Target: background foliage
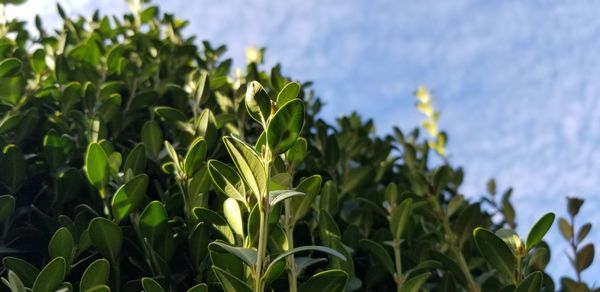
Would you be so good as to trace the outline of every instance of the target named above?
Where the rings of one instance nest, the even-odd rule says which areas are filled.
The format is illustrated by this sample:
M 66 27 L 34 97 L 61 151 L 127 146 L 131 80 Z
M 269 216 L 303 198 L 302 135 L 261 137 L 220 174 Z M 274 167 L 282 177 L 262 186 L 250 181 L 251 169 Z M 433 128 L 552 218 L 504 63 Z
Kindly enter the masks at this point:
M 222 58 L 226 49 L 184 37 L 181 33 L 187 22 L 136 1 L 131 3 L 132 13 L 121 18 L 104 16 L 97 12 L 89 19 L 71 19 L 58 7 L 64 22 L 61 30 L 48 33 L 38 19 L 36 34 L 28 32 L 20 20 L 5 21 L 0 28 L 3 37 L 0 42 L 0 147 L 0 192 L 1 247 L 3 283 L 13 291 L 53 291 L 58 289 L 88 291 L 186 291 L 316 290 L 321 291 L 417 291 L 421 290 L 516 291 L 554 290 L 556 282 L 543 271 L 549 260 L 548 246 L 541 240 L 555 219 L 551 212 L 531 224 L 530 232 L 521 237 L 514 232 L 516 215 L 510 201 L 511 190 L 498 192 L 492 179 L 488 186 L 489 196 L 470 202 L 459 192 L 464 170 L 445 161 L 445 135 L 436 124 L 439 113 L 433 110 L 429 93 L 423 87 L 417 91 L 417 107 L 425 116 L 423 126 L 430 137 L 421 137 L 418 129 L 405 133 L 396 128 L 393 135 L 375 136 L 373 123 L 354 113 L 340 118 L 334 126 L 318 118 L 322 103 L 305 84 L 284 75 L 279 65 L 266 71 L 262 66 L 263 50 L 249 50 L 246 70 L 231 70 L 232 60 Z M 559 220 L 562 233 L 572 246 L 571 259 L 578 279 L 562 279 L 559 288 L 570 291 L 589 291 L 578 275 L 594 260 L 594 246 L 582 244 L 592 225 L 584 223 L 576 233 L 574 219 L 584 201 L 569 199 L 569 219 Z M 432 155 L 440 156 L 439 163 L 430 162 Z

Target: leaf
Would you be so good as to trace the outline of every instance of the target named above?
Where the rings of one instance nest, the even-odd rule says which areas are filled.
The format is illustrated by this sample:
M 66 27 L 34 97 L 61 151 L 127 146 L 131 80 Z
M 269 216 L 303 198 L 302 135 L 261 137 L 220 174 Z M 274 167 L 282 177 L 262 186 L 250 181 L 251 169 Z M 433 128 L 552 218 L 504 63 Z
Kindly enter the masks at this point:
M 145 196 L 148 184 L 148 176 L 145 174 L 140 174 L 135 177 L 117 189 L 116 193 L 113 197 L 111 204 L 113 215 L 118 221 L 122 220 L 133 211 L 137 209 Z
M 235 237 L 231 229 L 224 218 L 216 212 L 206 208 L 198 207 L 193 209 L 194 214 L 196 215 L 201 222 L 205 222 L 211 225 L 213 229 L 219 233 L 221 237 L 231 244 L 235 244 Z
M 109 262 L 105 259 L 98 259 L 90 264 L 86 269 L 82 275 L 79 287 L 80 287 L 80 291 L 86 291 L 91 290 L 95 287 L 101 285 L 106 284 L 109 278 L 110 272 L 110 266 Z
M 212 268 L 215 274 L 222 286 L 225 292 L 252 292 L 252 290 L 245 282 L 234 276 L 228 272 L 218 267 L 213 265 Z
M 49 243 L 48 250 L 48 255 L 53 259 L 61 256 L 65 260 L 67 264 L 70 264 L 73 256 L 75 245 L 73 237 L 70 231 L 65 227 L 60 227 L 54 234 Z
M 139 233 L 141 238 L 147 238 L 152 245 L 153 246 L 158 237 L 160 237 L 169 227 L 167 222 L 169 218 L 164 206 L 161 202 L 157 201 L 152 201 L 147 205 L 143 211 L 140 216 L 138 228 Z
M 104 284 L 105 285 L 101 285 L 95 286 L 87 290 L 84 291 L 86 292 L 109 292 L 111 291 L 110 287 Z
M 570 241 L 571 240 L 573 236 L 571 226 L 564 218 L 560 218 L 559 221 L 559 228 L 562 236 L 568 241 Z
M 11 291 L 12 292 L 27 292 L 26 288 L 21 280 L 17 275 L 17 274 L 10 270 L 8 272 L 8 281 L 7 281 L 3 278 L 2 277 L 2 281 L 8 286 Z
M 142 282 L 142 285 L 145 292 L 163 292 L 164 290 L 160 284 L 153 279 L 152 278 L 144 277 L 141 282 Z
M 329 254 L 338 258 L 346 262 L 346 257 L 339 252 L 331 248 L 322 246 L 300 246 L 280 254 L 271 261 L 270 262 L 266 270 L 265 274 L 269 274 L 269 270 L 272 269 L 274 264 L 283 259 L 295 253 L 306 251 L 317 251 Z
M 65 259 L 61 257 L 57 257 L 48 263 L 40 272 L 36 278 L 32 288 L 32 292 L 54 292 L 57 287 L 62 284 L 65 276 L 66 268 L 66 264 Z
M 575 216 L 578 214 L 580 209 L 584 202 L 584 200 L 582 199 L 572 197 L 568 197 L 567 199 L 568 207 L 568 211 L 571 216 Z
M 575 262 L 577 271 L 582 271 L 586 269 L 592 264 L 595 255 L 594 244 L 590 243 L 581 248 L 577 253 L 575 258 Z
M 189 252 L 191 260 L 195 267 L 200 266 L 206 255 L 208 250 L 209 239 L 209 230 L 208 223 L 200 222 L 195 227 L 189 237 L 188 243 L 189 245 Z
M 262 200 L 262 196 L 267 195 L 267 183 L 268 179 L 265 166 L 262 161 L 259 155 L 253 147 L 234 137 L 229 136 L 223 138 L 226 147 L 233 161 L 241 175 L 243 180 L 254 194 L 258 202 Z
M 13 196 L 9 195 L 3 195 L 1 196 L 0 197 L 0 222 L 4 221 L 5 220 L 11 216 L 14 211 L 15 207 L 15 199 Z
M 121 229 L 116 224 L 109 220 L 101 217 L 97 217 L 90 222 L 89 227 L 89 236 L 92 243 L 104 257 L 110 259 L 112 263 L 117 263 L 123 240 L 123 235 Z
M 207 149 L 206 141 L 201 137 L 199 137 L 194 140 L 190 146 L 188 151 L 184 159 L 184 171 L 188 177 L 191 177 L 203 166 L 206 155 Z
M 208 170 L 209 174 L 213 181 L 213 185 L 218 192 L 236 200 L 242 202 L 246 203 L 245 196 L 246 191 L 245 188 L 244 183 L 237 172 L 237 171 L 225 164 L 217 160 L 210 160 L 208 163 Z
M 577 237 L 577 242 L 581 243 L 587 236 L 591 229 L 592 228 L 592 224 L 590 223 L 585 223 L 585 224 L 581 226 L 578 232 Z M 1 222 L 1 218 L 0 220 Z
M 343 292 L 348 280 L 348 274 L 342 270 L 333 269 L 320 272 L 314 275 L 305 282 L 300 289 L 300 292 L 313 292 L 320 291 L 337 292 Z
M 185 114 L 177 109 L 171 107 L 163 106 L 157 106 L 154 110 L 158 116 L 160 116 L 170 127 L 178 129 L 189 133 L 193 135 L 194 134 L 194 130 L 192 126 L 189 122 Z
M 285 86 L 279 93 L 276 100 L 277 102 L 277 107 L 280 108 L 287 104 L 289 102 L 297 98 L 300 91 L 300 86 L 298 83 L 294 82 L 290 82 L 285 85 Z
M 420 274 L 411 278 L 406 281 L 402 287 L 401 292 L 418 292 L 425 283 L 431 274 L 431 273 L 427 272 L 427 273 Z
M 106 153 L 99 143 L 94 142 L 89 144 L 87 149 L 85 161 L 85 168 L 87 177 L 91 184 L 98 189 L 103 189 L 107 185 L 109 176 L 109 164 L 108 157 Z
M 514 272 L 516 269 L 517 262 L 515 256 L 506 243 L 500 238 L 491 232 L 478 226 L 473 232 L 475 242 L 484 259 L 493 267 L 511 281 L 514 281 Z
M 523 243 L 516 232 L 515 231 L 511 229 L 501 228 L 495 232 L 495 235 L 499 237 L 506 243 L 516 256 L 521 255 L 523 252 Z
M 530 274 L 518 285 L 514 291 L 515 292 L 538 292 L 542 290 L 542 284 L 543 276 L 541 272 L 537 271 Z
M 368 239 L 361 239 L 359 242 L 360 246 L 364 249 L 380 263 L 384 265 L 382 266 L 387 270 L 389 274 L 393 276 L 396 272 L 394 267 L 394 263 L 390 255 L 383 246 L 376 242 Z
M 289 102 L 283 107 L 279 108 L 269 123 L 266 133 L 267 143 L 270 149 L 275 156 L 286 151 L 296 143 L 304 124 L 304 104 L 300 99 L 296 99 Z
M 222 252 L 223 250 L 237 257 L 249 266 L 252 267 L 256 264 L 257 258 L 257 250 L 249 248 L 244 248 L 231 246 L 222 242 L 216 241 L 209 244 L 209 248 L 211 251 Z
M 13 271 L 21 279 L 25 286 L 29 287 L 33 286 L 36 278 L 40 272 L 40 270 L 34 266 L 25 261 L 18 258 L 10 257 L 4 257 L 2 261 L 4 266 L 9 270 Z
M 160 127 L 156 122 L 151 120 L 144 123 L 142 128 L 141 137 L 142 141 L 145 146 L 149 156 L 155 159 L 157 158 L 159 153 L 162 148 L 163 142 L 163 136 L 162 131 Z
M 294 197 L 303 196 L 307 195 L 305 193 L 297 191 L 291 190 L 280 190 L 276 191 L 272 191 L 270 192 L 269 201 L 271 206 L 274 206 L 279 203 L 285 200 Z
M 124 171 L 131 170 L 133 175 L 143 174 L 146 168 L 146 149 L 143 143 L 139 143 L 133 148 L 127 157 L 125 161 L 123 169 Z
M 223 210 L 225 218 L 231 227 L 234 232 L 238 235 L 243 238 L 244 236 L 244 227 L 242 215 L 237 201 L 233 198 L 229 198 L 224 201 Z
M 186 292 L 208 292 L 208 286 L 206 284 L 202 283 L 200 284 L 198 284 L 188 289 Z
M 8 144 L 3 150 L 2 156 L 0 156 L 0 166 L 3 171 L 0 180 L 4 181 L 10 192 L 14 195 L 18 190 L 26 177 L 27 167 L 24 155 L 18 147 L 12 144 Z
M 291 198 L 290 202 L 291 214 L 293 214 L 293 221 L 296 222 L 305 216 L 310 210 L 314 200 L 319 193 L 321 187 L 322 179 L 320 175 L 314 175 L 307 178 L 301 180 L 299 184 L 296 187 L 296 191 L 301 192 L 307 195 L 300 197 L 295 197 Z
M 337 214 L 339 206 L 338 197 L 337 187 L 333 181 L 329 180 L 324 185 L 321 190 L 320 197 L 319 208 L 326 211 L 330 214 Z
M 199 77 L 195 85 L 194 98 L 195 99 L 198 106 L 201 106 L 207 102 L 210 96 L 211 91 L 210 86 L 210 81 L 206 72 L 201 72 Z
M 412 199 L 406 199 L 401 202 L 399 206 L 395 208 L 392 214 L 390 221 L 390 228 L 393 236 L 397 239 L 401 238 L 411 217 L 412 211 L 412 206 L 413 204 Z
M 268 95 L 264 89 L 261 84 L 256 81 L 251 81 L 247 86 L 247 90 L 245 96 L 245 100 L 246 108 L 250 116 L 259 123 L 266 127 L 271 111 L 271 103 L 270 99 Z
M 294 167 L 301 163 L 305 158 L 307 154 L 308 149 L 307 146 L 307 142 L 305 138 L 299 137 L 296 141 L 296 143 L 286 152 L 286 156 L 287 160 L 291 163 L 292 167 Z
M 17 76 L 20 72 L 21 71 L 22 63 L 19 59 L 10 57 L 12 58 L 7 58 L 1 61 L 0 64 L 0 78 L 10 77 Z
M 529 232 L 527 236 L 526 243 L 526 249 L 528 250 L 540 243 L 544 236 L 553 224 L 555 216 L 553 213 L 547 213 L 538 220 L 532 227 Z

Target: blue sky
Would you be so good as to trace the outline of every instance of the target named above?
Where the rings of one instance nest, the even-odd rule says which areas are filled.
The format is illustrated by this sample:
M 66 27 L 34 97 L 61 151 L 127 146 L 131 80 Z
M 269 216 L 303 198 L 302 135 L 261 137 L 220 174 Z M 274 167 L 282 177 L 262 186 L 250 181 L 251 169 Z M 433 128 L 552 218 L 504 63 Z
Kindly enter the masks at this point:
M 586 198 L 580 221 L 600 222 L 600 213 L 592 211 L 600 206 L 600 37 L 600 3 L 592 1 L 406 1 L 384 0 L 360 1 L 301 0 L 279 1 L 216 0 L 194 1 L 173 0 L 158 2 L 162 9 L 192 22 L 187 32 L 217 44 L 227 44 L 230 56 L 240 64 L 244 59 L 244 50 L 248 45 L 267 46 L 266 60 L 269 64 L 282 63 L 284 73 L 298 79 L 314 81 L 316 91 L 327 104 L 322 115 L 330 120 L 355 110 L 375 120 L 380 133 L 388 132 L 394 124 L 409 130 L 418 124 L 421 117 L 415 110 L 413 92 L 421 84 L 433 90 L 435 106 L 442 112 L 440 125 L 449 135 L 448 149 L 451 163 L 465 167 L 466 179 L 462 191 L 468 196 L 475 197 L 484 193 L 487 179 L 495 176 L 500 189 L 514 186 L 513 202 L 518 210 L 518 222 L 532 222 L 549 210 L 565 217 L 565 195 Z M 9 17 L 32 19 L 37 12 L 51 26 L 59 22 L 52 0 L 30 0 L 26 5 L 8 10 Z M 99 8 L 105 13 L 122 13 L 128 9 L 122 0 L 71 1 L 60 1 L 70 14 L 91 15 L 92 9 Z M 564 254 L 566 247 L 557 228 L 553 228 L 548 238 L 553 248 L 550 272 L 554 275 L 573 275 Z M 600 273 L 600 259 L 583 276 L 591 282 Z M 595 226 L 588 239 L 600 244 L 600 226 Z M 530 226 L 520 224 L 518 230 L 525 235 Z

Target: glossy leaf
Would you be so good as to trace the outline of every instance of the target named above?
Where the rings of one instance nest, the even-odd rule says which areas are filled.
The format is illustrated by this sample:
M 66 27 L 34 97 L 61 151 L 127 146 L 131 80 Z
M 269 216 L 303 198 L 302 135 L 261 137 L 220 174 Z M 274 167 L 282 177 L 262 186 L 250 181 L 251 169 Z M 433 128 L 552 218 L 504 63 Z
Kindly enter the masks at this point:
M 209 249 L 212 251 L 216 251 L 223 250 L 237 257 L 249 266 L 255 266 L 257 259 L 257 251 L 253 249 L 247 248 L 236 247 L 220 242 L 216 241 L 209 244 Z
M 295 253 L 306 251 L 317 251 L 329 254 L 338 258 L 343 261 L 346 261 L 347 257 L 342 254 L 334 249 L 322 246 L 300 246 L 302 247 L 297 247 L 291 250 L 281 253 L 270 262 L 266 270 L 265 274 L 268 274 L 270 269 L 272 269 L 275 263 Z
M 244 183 L 240 177 L 236 170 L 221 162 L 217 160 L 210 160 L 208 163 L 208 171 L 213 182 L 213 185 L 217 191 L 229 197 L 241 202 L 246 202 L 245 197 L 245 192 L 246 192 Z
M 280 190 L 278 191 L 271 191 L 269 195 L 269 201 L 271 206 L 274 206 L 279 203 L 287 199 L 300 196 L 305 196 L 306 194 L 302 192 L 291 190 Z
M 238 235 L 243 238 L 244 236 L 244 225 L 241 211 L 238 203 L 234 198 L 229 198 L 224 201 L 223 207 L 223 211 L 225 218 L 231 227 L 234 232 Z
M 190 177 L 201 168 L 204 163 L 206 155 L 207 150 L 207 146 L 205 140 L 201 137 L 199 137 L 194 140 L 190 146 L 188 151 L 184 159 L 184 170 L 187 176 Z
M 307 194 L 304 196 L 294 197 L 290 199 L 290 206 L 291 210 L 290 213 L 292 213 L 294 222 L 298 221 L 305 216 L 309 212 L 314 200 L 319 193 L 321 187 L 322 179 L 320 175 L 314 175 L 307 178 L 301 180 L 294 190 Z
M 218 267 L 213 265 L 212 268 L 215 274 L 222 286 L 225 292 L 252 292 L 252 290 L 245 282 L 234 276 L 228 272 Z
M 294 82 L 290 82 L 283 87 L 279 93 L 276 100 L 277 102 L 277 107 L 281 108 L 282 107 L 289 102 L 297 98 L 300 91 L 300 86 L 298 83 Z
M 344 291 L 348 278 L 347 273 L 341 270 L 333 269 L 320 272 L 314 275 L 305 282 L 300 289 L 301 292 L 308 292 L 323 291 L 340 292 Z
M 86 174 L 88 179 L 92 185 L 99 189 L 104 188 L 108 182 L 109 176 L 109 164 L 108 157 L 106 153 L 102 147 L 97 143 L 90 143 L 87 149 L 85 163 Z
M 271 110 L 271 103 L 270 99 L 268 95 L 260 83 L 253 81 L 247 85 L 247 90 L 245 96 L 245 102 L 247 110 L 251 117 L 258 122 L 265 126 L 270 116 Z
M 518 285 L 514 291 L 515 292 L 537 292 L 541 291 L 542 287 L 542 283 L 543 277 L 542 273 L 539 271 L 537 271 L 530 274 Z
M 121 250 L 123 239 L 123 235 L 121 229 L 116 224 L 109 220 L 101 217 L 97 217 L 90 222 L 89 229 L 89 236 L 92 243 L 103 256 L 111 260 L 111 262 L 116 263 Z
M 223 139 L 224 143 L 242 178 L 246 184 L 254 194 L 257 200 L 259 202 L 266 193 L 267 187 L 266 183 L 267 179 L 267 175 L 265 167 L 259 155 L 253 147 L 238 139 L 230 136 Z
M 98 259 L 90 264 L 86 269 L 83 274 L 79 286 L 81 291 L 86 291 L 94 289 L 94 287 L 106 284 L 109 278 L 110 272 L 110 266 L 109 262 L 105 259 Z
M 141 282 L 145 292 L 163 292 L 164 290 L 160 284 L 153 279 L 152 278 L 144 277 Z
M 515 256 L 506 243 L 500 238 L 491 232 L 483 228 L 476 228 L 473 233 L 475 242 L 481 254 L 489 264 L 497 270 L 507 278 L 513 281 L 517 263 Z
M 63 282 L 65 276 L 66 270 L 66 264 L 65 259 L 61 257 L 57 257 L 48 263 L 40 272 L 36 278 L 32 288 L 32 292 L 54 292 Z
M 139 233 L 142 238 L 147 238 L 152 245 L 168 228 L 168 215 L 162 203 L 158 201 L 152 201 L 147 205 L 143 211 L 140 216 L 138 228 Z
M 145 174 L 140 174 L 123 185 L 118 189 L 113 197 L 111 204 L 113 215 L 117 220 L 122 220 L 133 211 L 137 209 L 145 196 L 148 184 L 148 176 Z
M 8 269 L 14 272 L 27 287 L 32 287 L 34 283 L 36 278 L 40 272 L 40 270 L 34 266 L 25 261 L 18 258 L 10 257 L 4 257 L 2 261 L 4 266 Z
M 54 234 L 49 243 L 48 250 L 49 256 L 53 259 L 58 257 L 62 257 L 67 262 L 65 263 L 70 264 L 74 251 L 75 245 L 73 237 L 70 231 L 67 228 L 63 227 L 57 230 Z
M 401 291 L 404 292 L 416 292 L 420 291 L 422 287 L 430 276 L 432 274 L 430 273 L 425 273 L 412 277 L 405 282 L 402 287 Z
M 202 283 L 200 284 L 198 284 L 188 289 L 186 292 L 208 292 L 208 286 L 206 284 Z
M 555 216 L 553 213 L 548 213 L 543 216 L 533 225 L 528 234 L 526 241 L 526 248 L 529 249 L 540 243 L 542 239 L 547 232 L 553 224 Z
M 304 103 L 300 100 L 296 99 L 287 103 L 284 107 L 279 108 L 269 123 L 266 136 L 268 146 L 273 153 L 277 155 L 286 151 L 292 147 L 296 142 L 304 124 Z
M 133 175 L 136 175 L 144 173 L 146 166 L 146 151 L 145 147 L 143 143 L 139 143 L 133 148 L 127 157 L 125 161 L 123 169 L 124 171 L 131 170 Z

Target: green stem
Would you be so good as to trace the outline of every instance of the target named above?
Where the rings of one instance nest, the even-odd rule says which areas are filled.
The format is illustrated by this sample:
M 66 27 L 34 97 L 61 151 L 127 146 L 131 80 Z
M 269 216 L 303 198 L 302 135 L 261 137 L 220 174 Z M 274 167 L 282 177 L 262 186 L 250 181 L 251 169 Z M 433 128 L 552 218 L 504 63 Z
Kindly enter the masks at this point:
M 286 199 L 285 204 L 285 216 L 286 220 L 285 229 L 287 237 L 288 243 L 288 249 L 290 250 L 294 248 L 294 225 L 292 221 L 292 217 L 291 210 L 290 201 Z M 294 255 L 289 255 L 286 259 L 289 271 L 288 269 L 289 276 L 288 274 L 289 292 L 297 292 L 297 274 L 295 260 Z
M 270 209 L 269 201 L 270 183 L 270 161 L 269 156 L 266 157 L 265 169 L 267 174 L 266 190 L 266 194 L 261 194 L 261 199 L 258 203 L 260 217 L 259 226 L 259 238 L 257 256 L 254 292 L 260 292 L 264 291 L 263 273 L 264 273 L 263 269 L 266 263 L 265 259 L 266 259 L 268 236 L 268 217 Z
M 402 274 L 401 255 L 400 244 L 400 240 L 398 239 L 394 239 L 393 244 L 395 260 L 395 264 L 396 272 L 395 279 L 397 288 L 397 292 L 400 292 L 404 283 L 404 278 Z

